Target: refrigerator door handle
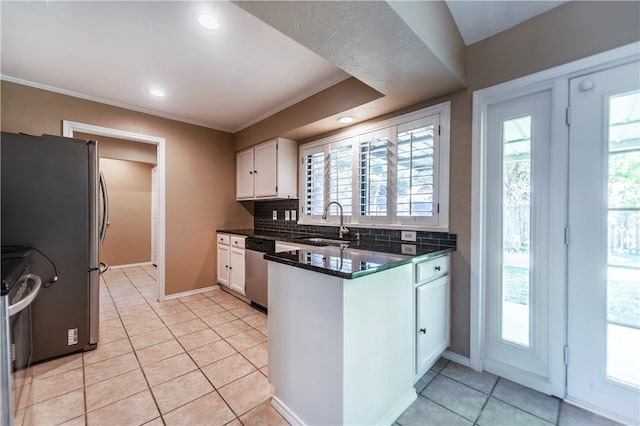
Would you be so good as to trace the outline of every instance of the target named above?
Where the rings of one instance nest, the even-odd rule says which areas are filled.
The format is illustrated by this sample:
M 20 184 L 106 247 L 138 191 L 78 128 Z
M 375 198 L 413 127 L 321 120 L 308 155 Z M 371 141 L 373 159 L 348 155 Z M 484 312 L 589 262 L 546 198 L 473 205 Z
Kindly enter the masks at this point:
M 100 262 L 99 275 L 101 275 L 108 271 L 110 267 L 109 266 L 109 265 L 103 262 Z
M 100 186 L 103 197 L 103 219 L 102 224 L 100 230 L 100 235 L 99 239 L 101 244 L 103 243 L 106 236 L 109 214 L 109 202 L 108 195 L 105 178 L 102 172 L 100 172 L 99 183 L 100 181 Z

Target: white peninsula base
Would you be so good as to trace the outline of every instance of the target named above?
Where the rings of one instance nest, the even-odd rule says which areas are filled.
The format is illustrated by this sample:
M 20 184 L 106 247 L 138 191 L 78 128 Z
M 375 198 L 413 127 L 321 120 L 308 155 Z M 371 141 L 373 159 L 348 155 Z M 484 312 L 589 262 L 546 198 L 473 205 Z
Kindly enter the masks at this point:
M 274 389 L 273 405 L 291 424 L 324 425 L 390 425 L 417 397 L 414 389 L 413 346 L 415 319 L 412 307 L 412 265 L 408 264 L 354 279 L 345 279 L 275 262 L 268 261 L 269 335 L 269 377 Z

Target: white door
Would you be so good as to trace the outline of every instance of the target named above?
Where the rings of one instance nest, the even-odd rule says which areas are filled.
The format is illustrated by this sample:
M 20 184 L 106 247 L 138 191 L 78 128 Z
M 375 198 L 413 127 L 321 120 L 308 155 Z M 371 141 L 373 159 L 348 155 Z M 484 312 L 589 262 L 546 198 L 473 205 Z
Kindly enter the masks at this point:
M 151 222 L 152 226 L 151 233 L 151 261 L 154 266 L 157 266 L 157 253 L 158 219 L 158 215 L 159 207 L 157 167 L 154 167 L 151 174 L 152 178 L 151 209 Z
M 252 148 L 248 150 L 237 153 L 236 158 L 236 198 L 239 199 L 254 198 L 254 152 Z
M 245 251 L 231 246 L 229 260 L 229 267 L 230 271 L 229 278 L 229 288 L 243 295 L 245 294 Z
M 275 140 L 255 146 L 255 197 L 267 197 L 277 195 L 276 187 L 277 183 L 277 143 Z
M 487 191 L 485 195 L 487 230 L 485 251 L 487 260 L 484 314 L 485 319 L 483 369 L 548 394 L 562 396 L 564 389 L 564 367 L 561 354 L 564 343 L 562 305 L 554 302 L 563 299 L 563 276 L 551 276 L 549 266 L 551 261 L 550 218 L 553 213 L 551 199 L 551 129 L 552 93 L 551 88 L 490 105 L 487 111 Z M 564 245 L 561 240 L 558 245 L 564 252 Z
M 568 369 L 567 393 L 569 399 L 581 405 L 633 424 L 640 424 L 640 121 L 640 66 L 634 63 L 572 79 L 570 83 L 571 120 L 570 125 L 569 174 L 568 325 Z
M 229 258 L 230 248 L 226 245 L 222 245 L 218 243 L 217 250 L 217 282 L 222 285 L 229 286 L 229 277 L 230 273 L 229 266 Z

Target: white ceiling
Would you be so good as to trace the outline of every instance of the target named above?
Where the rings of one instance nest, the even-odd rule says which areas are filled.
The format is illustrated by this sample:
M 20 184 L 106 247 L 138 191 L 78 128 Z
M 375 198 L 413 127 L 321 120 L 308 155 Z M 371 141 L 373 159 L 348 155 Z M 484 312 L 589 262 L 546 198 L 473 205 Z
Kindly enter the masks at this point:
M 445 0 L 448 6 L 466 45 L 469 45 L 505 30 L 533 17 L 552 9 L 567 1 L 553 1 L 549 0 L 537 1 L 510 0 L 506 1 L 493 1 L 477 0 L 473 1 L 453 0 Z
M 6 79 L 20 79 L 159 114 L 226 131 L 235 132 L 350 76 L 311 51 L 229 2 L 125 2 L 115 1 L 93 2 L 19 2 L 1 1 L 1 72 Z M 220 22 L 219 30 L 207 31 L 196 23 L 196 14 L 208 9 Z M 150 96 L 149 90 L 155 86 L 167 92 L 163 99 Z
M 45 88 L 234 133 L 351 76 L 380 91 L 383 97 L 352 110 L 360 121 L 408 106 L 464 87 L 464 63 L 447 56 L 446 50 L 461 52 L 454 45 L 463 43 L 455 28 L 456 24 L 467 45 L 558 5 L 561 1 L 447 1 L 454 23 L 442 2 L 239 2 L 241 7 L 229 2 L 153 1 L 49 1 L 29 2 L 0 0 L 1 42 L 0 71 L 3 79 Z M 196 15 L 207 10 L 217 17 L 221 29 L 207 32 L 196 23 Z M 327 117 L 321 122 L 310 123 L 300 137 L 337 128 L 334 117 Z M 423 26 L 444 31 L 452 41 L 449 45 L 424 31 Z M 153 87 L 166 91 L 165 98 L 152 97 L 149 92 Z M 439 26 L 449 20 L 454 37 Z

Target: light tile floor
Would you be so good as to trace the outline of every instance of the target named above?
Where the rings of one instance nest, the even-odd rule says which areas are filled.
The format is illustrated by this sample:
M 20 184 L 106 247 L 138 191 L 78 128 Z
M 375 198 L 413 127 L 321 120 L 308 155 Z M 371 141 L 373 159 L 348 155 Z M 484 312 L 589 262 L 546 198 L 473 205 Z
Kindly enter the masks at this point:
M 103 275 L 100 288 L 100 345 L 95 351 L 73 355 L 37 365 L 32 368 L 15 424 L 20 425 L 226 425 L 284 425 L 288 424 L 271 406 L 272 386 L 268 383 L 267 342 L 267 316 L 225 292 L 217 290 L 160 303 L 156 301 L 155 268 L 150 266 L 112 270 Z M 395 422 L 400 426 L 417 425 L 611 425 L 615 423 L 490 374 L 481 374 L 442 358 L 415 384 L 419 397 Z
M 535 426 L 540 425 L 585 426 L 596 425 L 600 426 L 619 425 L 617 423 L 563 402 L 559 399 L 549 396 L 487 373 L 479 373 L 453 362 L 441 358 L 414 386 L 419 394 L 417 400 L 396 420 L 396 424 L 401 426 L 424 425 L 469 425 L 491 426 L 498 425 L 511 426 L 528 425 Z
M 100 282 L 100 341 L 98 349 L 82 354 L 77 354 L 33 366 L 15 424 L 20 425 L 163 425 L 252 425 L 263 424 L 286 425 L 286 421 L 271 407 L 272 386 L 268 383 L 267 348 L 267 319 L 265 315 L 232 296 L 219 290 L 158 303 L 156 299 L 155 267 L 150 266 L 107 271 Z

